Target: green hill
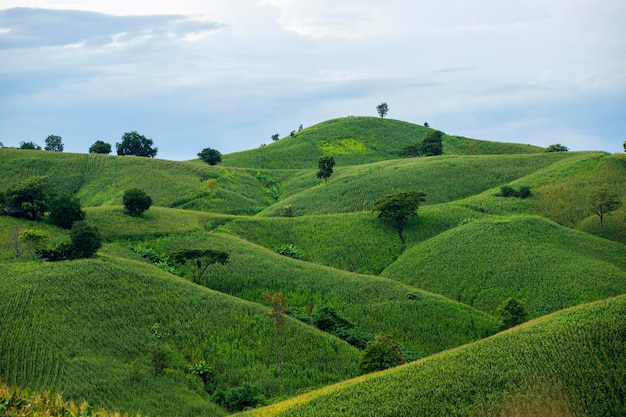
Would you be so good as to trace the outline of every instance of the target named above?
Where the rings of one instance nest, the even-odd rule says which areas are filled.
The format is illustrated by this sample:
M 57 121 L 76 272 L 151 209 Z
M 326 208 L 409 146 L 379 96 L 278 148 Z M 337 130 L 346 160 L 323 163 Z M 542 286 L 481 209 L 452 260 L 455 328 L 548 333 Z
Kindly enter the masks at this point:
M 338 166 L 362 164 L 397 158 L 404 147 L 417 143 L 432 129 L 398 120 L 369 117 L 346 117 L 327 121 L 307 128 L 297 133 L 256 149 L 224 155 L 223 159 L 224 165 L 260 169 L 306 169 L 316 168 L 318 158 L 332 154 Z M 509 154 L 543 152 L 543 148 L 525 145 L 478 141 L 459 137 L 445 137 L 444 142 L 444 154 Z
M 299 390 L 314 388 L 355 375 L 359 356 L 355 348 L 295 320 L 290 320 L 282 341 L 283 373 L 280 379 L 275 378 L 274 334 L 271 322 L 264 314 L 266 308 L 203 288 L 144 263 L 102 255 L 99 259 L 61 262 L 51 264 L 26 262 L 0 263 L 0 312 L 0 374 L 5 383 L 37 390 L 50 389 L 62 391 L 67 398 L 80 402 L 86 398 L 92 406 L 130 413 L 169 416 L 222 415 L 224 411 L 210 401 L 199 378 L 189 372 L 190 365 L 206 359 L 214 371 L 209 390 L 229 390 L 249 384 L 260 395 L 269 398 L 292 396 Z M 156 363 L 163 364 L 163 372 L 155 375 Z
M 500 303 L 510 297 L 515 297 L 525 305 L 529 313 L 534 317 L 579 304 L 621 294 L 626 292 L 626 249 L 624 245 L 565 228 L 540 217 L 512 216 L 511 217 L 482 219 L 450 230 L 415 246 L 403 253 L 382 275 L 465 303 L 485 312 L 493 313 Z
M 244 413 L 240 416 L 299 416 L 358 416 L 363 417 L 406 416 L 511 417 L 516 416 L 533 417 L 544 416 L 567 417 L 575 416 L 612 417 L 622 416 L 626 411 L 624 396 L 626 389 L 626 358 L 623 353 L 626 340 L 626 297 L 621 296 L 553 314 L 464 347 L 441 353 L 411 364 L 344 382 L 264 408 Z

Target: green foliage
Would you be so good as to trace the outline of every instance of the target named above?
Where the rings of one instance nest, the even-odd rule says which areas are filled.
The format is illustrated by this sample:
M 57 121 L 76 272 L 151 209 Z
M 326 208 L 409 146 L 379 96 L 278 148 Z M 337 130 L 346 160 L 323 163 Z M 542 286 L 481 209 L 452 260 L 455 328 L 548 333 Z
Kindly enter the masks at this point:
M 387 115 L 388 111 L 388 106 L 386 102 L 383 102 L 376 107 L 377 112 L 381 118 L 383 118 Z
M 201 151 L 197 155 L 200 159 L 210 165 L 213 166 L 217 164 L 222 161 L 222 155 L 218 150 L 210 148 L 205 148 Z
M 256 399 L 257 390 L 252 384 L 244 384 L 242 386 L 230 389 L 225 392 L 219 392 L 212 397 L 216 402 L 231 412 L 235 412 L 254 407 L 257 405 L 257 397 Z
M 549 145 L 546 149 L 546 152 L 565 152 L 569 151 L 569 148 L 563 145 L 556 143 L 558 144 L 553 144 Z
M 532 193 L 529 186 L 522 186 L 517 190 L 509 185 L 505 185 L 500 188 L 500 193 L 496 196 L 505 197 L 515 197 L 523 199 L 530 197 Z
M 521 303 L 516 298 L 508 298 L 500 304 L 496 311 L 496 314 L 501 320 L 500 330 L 505 330 L 523 323 L 527 320 L 527 312 Z
M 432 130 L 420 141 L 419 147 L 420 155 L 427 156 L 434 156 L 443 154 L 443 132 L 436 130 Z
M 323 156 L 318 161 L 318 170 L 316 176 L 318 178 L 323 179 L 327 182 L 330 177 L 333 173 L 333 168 L 335 164 L 334 156 Z
M 374 204 L 373 210 L 379 212 L 377 217 L 392 219 L 395 223 L 396 229 L 402 241 L 404 241 L 402 233 L 405 222 L 411 216 L 416 215 L 420 202 L 425 201 L 425 193 L 418 191 L 409 191 L 407 192 L 400 192 L 389 194 L 377 200 Z
M 26 141 L 22 141 L 19 145 L 19 149 L 26 150 L 40 150 L 42 149 L 41 146 L 37 145 L 37 144 L 31 141 L 25 142 Z
M 20 232 L 18 237 L 19 241 L 19 244 L 25 246 L 32 260 L 34 260 L 36 252 L 45 248 L 49 241 L 49 237 L 48 234 L 41 230 L 37 229 L 25 229 Z
M 89 153 L 100 154 L 110 154 L 112 150 L 112 148 L 111 144 L 105 142 L 100 140 L 98 140 L 93 144 L 91 145 L 88 151 Z
M 218 264 L 223 265 L 229 263 L 229 254 L 225 252 L 208 249 L 182 249 L 169 254 L 168 257 L 173 262 L 189 270 L 192 276 L 192 281 L 196 283 L 201 283 L 204 275 L 207 270 L 211 265 Z
M 157 155 L 158 147 L 153 147 L 154 143 L 152 139 L 147 138 L 135 131 L 131 132 L 127 132 L 122 135 L 121 142 L 116 143 L 117 155 L 123 156 L 130 155 L 153 158 Z
M 12 187 L 7 191 L 7 195 L 13 207 L 19 210 L 27 219 L 37 221 L 44 215 L 48 207 L 50 196 L 50 185 L 47 177 L 43 176 L 34 176 Z
M 55 198 L 50 205 L 49 219 L 51 223 L 56 225 L 65 229 L 71 229 L 74 222 L 84 220 L 85 216 L 85 212 L 82 209 L 79 199 L 74 196 L 67 194 L 62 194 Z
M 621 207 L 622 202 L 617 192 L 605 188 L 595 192 L 590 199 L 590 208 L 593 213 L 598 216 L 600 223 L 600 237 L 603 237 L 604 231 L 604 226 L 603 221 L 605 216 Z
M 62 141 L 62 137 L 57 135 L 49 135 L 45 140 L 46 145 L 43 150 L 50 151 L 59 152 L 63 152 L 64 147 Z
M 70 236 L 72 248 L 72 259 L 89 258 L 93 257 L 102 245 L 102 236 L 96 227 L 89 225 L 83 221 L 77 221 L 73 223 L 70 232 Z
M 198 362 L 193 363 L 189 368 L 189 371 L 193 374 L 197 376 L 202 380 L 204 385 L 207 386 L 214 375 L 215 371 L 214 368 L 205 360 L 203 359 Z
M 404 354 L 400 347 L 400 344 L 388 334 L 377 335 L 374 340 L 368 344 L 363 354 L 359 367 L 361 374 L 364 374 L 387 369 L 406 363 Z
M 275 142 L 279 140 L 280 139 L 280 135 L 277 133 L 271 135 L 271 140 Z
M 294 244 L 291 243 L 287 244 L 282 244 L 274 246 L 273 250 L 281 255 L 300 260 L 306 260 L 306 253 L 297 248 Z
M 126 210 L 131 216 L 136 217 L 141 216 L 142 213 L 150 208 L 153 202 L 151 197 L 144 191 L 136 188 L 125 190 L 122 201 L 124 206 Z

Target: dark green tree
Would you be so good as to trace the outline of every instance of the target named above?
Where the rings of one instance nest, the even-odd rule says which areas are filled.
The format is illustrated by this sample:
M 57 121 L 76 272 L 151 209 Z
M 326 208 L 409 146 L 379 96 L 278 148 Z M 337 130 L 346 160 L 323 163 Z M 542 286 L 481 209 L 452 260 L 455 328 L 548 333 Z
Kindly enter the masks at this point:
M 400 155 L 401 157 L 410 158 L 417 157 L 421 155 L 421 148 L 420 144 L 412 144 L 414 145 L 409 145 L 405 147 L 400 151 Z
M 266 293 L 262 293 L 263 297 L 270 306 L 272 306 L 272 310 L 264 313 L 273 320 L 275 335 L 276 367 L 275 377 L 279 378 L 281 374 L 281 362 L 279 338 L 280 333 L 284 332 L 286 325 L 286 318 L 285 314 L 289 311 L 287 298 L 281 293 L 276 293 L 272 295 Z
M 272 135 L 271 136 L 272 141 L 278 141 L 279 139 L 279 135 L 280 134 L 276 133 Z
M 206 163 L 212 166 L 222 161 L 222 157 L 221 153 L 217 150 L 210 148 L 204 148 L 201 152 L 197 154 L 200 159 Z
M 89 225 L 83 221 L 74 222 L 70 231 L 71 249 L 71 259 L 90 258 L 94 256 L 99 248 L 102 246 L 103 239 L 98 229 L 94 226 Z
M 523 305 L 515 298 L 508 298 L 500 305 L 496 311 L 496 315 L 500 318 L 500 330 L 505 330 L 523 323 L 527 320 L 527 313 Z
M 62 137 L 57 135 L 49 135 L 45 140 L 46 145 L 43 150 L 50 151 L 59 152 L 63 152 L 64 147 L 62 141 Z
M 424 156 L 434 156 L 443 154 L 443 145 L 442 140 L 443 136 L 443 132 L 437 130 L 433 130 L 428 133 L 422 140 L 420 144 L 420 154 Z
M 111 144 L 105 142 L 100 140 L 97 141 L 89 147 L 89 153 L 104 154 L 110 154 L 112 150 L 112 148 Z
M 41 146 L 40 146 L 35 143 L 31 141 L 25 142 L 23 140 L 20 144 L 19 149 L 34 150 L 40 150 L 42 149 Z
M 192 276 L 192 281 L 196 283 L 201 283 L 202 278 L 208 267 L 214 264 L 225 264 L 229 262 L 229 254 L 225 252 L 211 250 L 209 249 L 183 249 L 169 254 L 168 256 L 172 261 L 189 270 Z
M 376 109 L 380 117 L 383 118 L 387 115 L 389 108 L 388 110 L 388 106 L 386 102 L 384 102 L 382 103 L 376 107 Z
M 7 196 L 13 208 L 20 214 L 30 220 L 38 221 L 47 210 L 50 196 L 50 186 L 47 177 L 41 176 L 37 176 L 28 179 L 17 185 L 10 188 L 7 192 Z
M 546 148 L 546 152 L 565 152 L 569 151 L 569 148 L 563 145 L 559 144 L 552 144 Z
M 82 209 L 79 199 L 74 196 L 67 194 L 62 194 L 55 198 L 50 205 L 49 219 L 51 223 L 66 229 L 71 229 L 74 222 L 84 220 L 85 213 Z
M 624 152 L 626 152 L 626 140 L 623 144 Z
M 318 161 L 318 165 L 317 178 L 323 178 L 327 182 L 329 178 L 333 173 L 333 168 L 335 164 L 334 157 L 332 156 L 323 156 Z
M 131 155 L 145 157 L 150 157 L 152 158 L 156 156 L 158 149 L 159 148 L 153 147 L 153 140 L 149 139 L 135 131 L 125 133 L 122 137 L 122 142 L 116 143 L 117 155 L 123 156 L 126 155 Z
M 360 374 L 363 374 L 391 368 L 405 363 L 406 361 L 404 354 L 398 342 L 394 340 L 389 334 L 384 334 L 375 337 L 373 341 L 369 343 L 365 350 L 359 365 Z
M 126 190 L 123 196 L 123 204 L 126 210 L 130 215 L 134 217 L 141 216 L 142 213 L 150 208 L 152 204 L 152 200 L 150 196 L 143 191 L 137 188 Z
M 590 202 L 591 211 L 599 217 L 600 223 L 600 237 L 603 237 L 604 231 L 604 226 L 603 221 L 605 216 L 621 207 L 622 203 L 617 193 L 606 189 L 601 189 L 592 195 Z
M 387 195 L 377 200 L 374 205 L 374 211 L 379 211 L 378 218 L 391 218 L 395 223 L 396 229 L 400 238 L 404 242 L 403 234 L 402 236 L 404 224 L 410 216 L 416 215 L 420 203 L 425 201 L 425 193 L 418 191 L 410 191 L 406 192 L 398 192 Z

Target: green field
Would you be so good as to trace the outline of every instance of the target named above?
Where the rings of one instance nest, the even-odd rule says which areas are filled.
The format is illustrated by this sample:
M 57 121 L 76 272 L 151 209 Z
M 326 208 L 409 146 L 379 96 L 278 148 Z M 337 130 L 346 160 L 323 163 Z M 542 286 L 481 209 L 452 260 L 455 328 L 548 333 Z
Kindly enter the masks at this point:
M 402 121 L 369 117 L 348 117 L 326 121 L 256 149 L 224 155 L 222 164 L 211 167 L 197 160 L 182 162 L 146 158 L 0 149 L 0 203 L 7 208 L 6 190 L 34 176 L 47 176 L 50 194 L 71 193 L 81 201 L 88 225 L 97 227 L 105 242 L 93 259 L 48 263 L 37 259 L 34 248 L 18 236 L 27 229 L 43 232 L 47 249 L 69 241 L 70 232 L 53 225 L 47 215 L 37 222 L 0 215 L 0 399 L 0 416 L 10 404 L 41 403 L 45 395 L 57 407 L 74 407 L 74 415 L 88 415 L 87 406 L 130 415 L 173 416 L 224 416 L 245 406 L 260 406 L 247 415 L 444 416 L 624 416 L 626 315 L 626 156 L 594 152 L 545 152 L 545 148 L 443 135 L 443 156 L 399 158 L 400 150 L 421 140 L 431 129 Z M 357 377 L 363 350 L 310 324 L 317 313 L 330 309 L 343 319 L 360 344 L 388 333 L 414 362 L 385 372 Z M 422 190 L 427 196 L 416 215 L 407 219 L 401 240 L 393 222 L 372 211 L 376 200 L 394 191 Z M 184 249 L 209 249 L 228 252 L 230 263 L 211 266 L 195 284 L 189 272 L 171 263 L 170 253 Z M 276 378 L 276 339 L 263 294 L 283 293 L 289 301 L 290 313 L 285 331 L 278 336 L 283 373 Z M 497 306 L 510 297 L 517 299 L 533 321 L 501 333 Z M 624 204 L 604 217 L 604 236 L 599 238 L 599 218 L 591 209 L 594 195 L 607 188 Z M 138 218 L 127 215 L 121 197 L 130 188 L 142 188 L 155 204 Z M 334 156 L 337 165 L 327 183 L 315 177 L 320 156 Z M 528 198 L 500 197 L 502 186 L 530 188 Z M 276 253 L 287 246 L 300 260 Z M 206 381 L 194 374 L 205 363 Z M 9 415 L 30 416 L 24 408 Z

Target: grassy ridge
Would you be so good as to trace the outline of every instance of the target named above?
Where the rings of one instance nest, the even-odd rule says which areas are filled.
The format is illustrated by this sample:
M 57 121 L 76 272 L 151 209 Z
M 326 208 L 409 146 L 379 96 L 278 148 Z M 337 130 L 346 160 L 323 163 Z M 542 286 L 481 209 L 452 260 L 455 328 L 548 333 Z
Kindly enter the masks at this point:
M 299 390 L 317 387 L 355 375 L 359 353 L 347 344 L 293 320 L 289 321 L 282 340 L 283 374 L 279 380 L 274 377 L 274 336 L 271 322 L 264 314 L 265 308 L 202 288 L 143 263 L 107 256 L 98 259 L 47 264 L 35 263 L 0 263 L 0 290 L 3 295 L 0 302 L 0 373 L 5 382 L 13 386 L 61 390 L 67 398 L 77 401 L 87 399 L 92 406 L 132 413 L 140 410 L 143 414 L 167 416 L 223 415 L 223 411 L 206 398 L 200 379 L 187 371 L 190 364 L 205 358 L 215 370 L 213 385 L 225 389 L 249 382 L 268 398 L 291 396 Z M 164 374 L 155 376 L 152 371 L 150 348 L 155 344 L 163 346 L 171 356 Z M 158 324 L 158 337 L 154 336 L 154 324 Z
M 460 155 L 493 155 L 520 154 L 541 153 L 545 152 L 545 148 L 531 145 L 512 143 L 508 143 L 471 139 L 458 136 L 445 136 L 443 141 L 444 149 L 444 154 L 449 155 L 453 154 Z
M 510 417 L 569 416 L 614 417 L 623 415 L 626 410 L 624 395 L 626 391 L 626 364 L 623 348 L 626 338 L 626 297 L 622 296 L 578 307 L 551 315 L 467 346 L 433 356 L 412 364 L 348 381 L 261 409 L 251 411 L 240 415 L 265 417 L 276 416 L 359 416 L 363 417 L 406 416 Z
M 333 307 L 343 317 L 347 319 L 363 331 L 373 334 L 388 332 L 422 356 L 478 339 L 494 332 L 497 326 L 494 318 L 469 307 L 388 279 L 354 274 L 291 259 L 232 236 L 220 233 L 196 233 L 179 236 L 166 237 L 146 243 L 159 252 L 167 252 L 183 248 L 209 248 L 229 252 L 232 261 L 226 265 L 215 265 L 203 283 L 212 289 L 254 302 L 262 302 L 261 292 L 281 292 L 288 297 L 290 306 L 300 308 L 305 311 L 310 307 L 316 310 L 325 306 Z
M 560 153 L 542 153 L 544 154 L 489 156 L 449 156 L 422 158 L 399 159 L 364 165 L 344 167 L 338 166 L 329 182 L 305 189 L 284 199 L 263 211 L 261 215 L 271 216 L 282 215 L 284 205 L 291 204 L 295 215 L 341 213 L 371 210 L 377 199 L 393 191 L 418 189 L 426 193 L 426 204 L 437 204 L 466 198 L 524 177 L 558 162 L 576 157 L 576 154 Z M 302 181 L 302 176 L 298 176 L 296 181 Z M 287 180 L 285 187 L 290 186 Z
M 626 292 L 626 246 L 568 229 L 540 217 L 512 216 L 510 217 L 480 220 L 452 229 L 406 251 L 398 260 L 384 271 L 382 275 L 465 303 L 485 312 L 492 313 L 503 300 L 514 296 L 521 301 L 533 317 L 578 304 L 617 295 Z

